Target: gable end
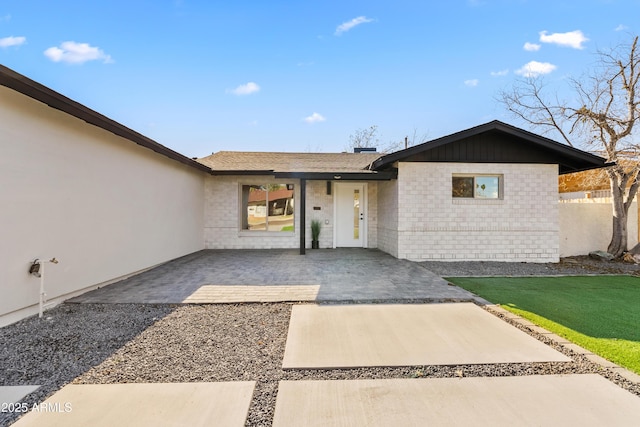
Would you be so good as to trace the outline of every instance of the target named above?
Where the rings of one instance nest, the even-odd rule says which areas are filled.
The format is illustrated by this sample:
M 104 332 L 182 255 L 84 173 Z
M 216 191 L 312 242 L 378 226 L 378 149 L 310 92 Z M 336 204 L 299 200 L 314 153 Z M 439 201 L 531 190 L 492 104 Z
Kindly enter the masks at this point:
M 475 163 L 558 164 L 560 174 L 596 168 L 605 166 L 605 160 L 592 154 L 531 133 L 500 122 L 496 121 L 447 136 L 387 155 L 373 162 L 373 170 L 384 170 L 397 161 L 406 162 L 450 162 Z

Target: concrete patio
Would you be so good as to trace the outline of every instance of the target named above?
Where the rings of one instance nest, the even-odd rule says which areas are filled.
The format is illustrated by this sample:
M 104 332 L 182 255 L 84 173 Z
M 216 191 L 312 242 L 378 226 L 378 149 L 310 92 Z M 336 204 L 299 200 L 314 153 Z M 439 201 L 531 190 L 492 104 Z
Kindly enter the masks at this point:
M 477 298 L 463 289 L 450 285 L 444 280 L 414 262 L 397 259 L 376 249 L 340 249 L 309 250 L 303 257 L 295 250 L 205 250 L 174 260 L 132 277 L 74 298 L 69 302 L 90 303 L 207 303 L 300 301 L 343 301 L 422 300 L 437 302 L 472 301 Z

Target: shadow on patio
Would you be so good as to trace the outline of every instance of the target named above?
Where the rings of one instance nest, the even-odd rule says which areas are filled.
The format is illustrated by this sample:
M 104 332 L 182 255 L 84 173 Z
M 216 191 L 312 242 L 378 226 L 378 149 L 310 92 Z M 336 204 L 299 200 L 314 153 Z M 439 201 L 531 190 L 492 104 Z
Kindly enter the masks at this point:
M 374 301 L 395 300 L 470 301 L 474 299 L 473 295 L 448 283 L 416 263 L 397 259 L 383 252 L 373 249 L 350 249 L 343 248 L 313 250 L 302 256 L 295 250 L 284 249 L 268 250 L 203 250 L 166 263 L 150 270 L 106 287 L 85 294 L 68 301 L 80 303 L 219 303 L 242 302 L 313 301 Z

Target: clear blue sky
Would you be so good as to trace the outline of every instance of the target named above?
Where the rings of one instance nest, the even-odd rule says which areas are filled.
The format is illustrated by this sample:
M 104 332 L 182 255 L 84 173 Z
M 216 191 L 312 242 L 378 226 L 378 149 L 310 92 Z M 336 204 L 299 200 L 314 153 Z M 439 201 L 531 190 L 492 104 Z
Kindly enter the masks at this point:
M 3 0 L 0 4 L 0 59 L 1 63 L 187 156 L 204 156 L 219 150 L 266 151 L 343 151 L 354 131 L 377 124 L 381 143 L 399 141 L 416 131 L 432 139 L 495 119 L 519 125 L 495 100 L 496 93 L 527 71 L 542 74 L 553 83 L 580 74 L 593 64 L 596 49 L 609 47 L 640 31 L 640 1 L 575 0 L 333 1 L 75 0 Z

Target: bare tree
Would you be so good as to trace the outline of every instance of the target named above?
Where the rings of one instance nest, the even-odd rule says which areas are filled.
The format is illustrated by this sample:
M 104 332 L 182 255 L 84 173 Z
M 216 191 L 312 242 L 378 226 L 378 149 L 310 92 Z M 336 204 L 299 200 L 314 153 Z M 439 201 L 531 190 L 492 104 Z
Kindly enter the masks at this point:
M 355 148 L 371 148 L 378 147 L 379 142 L 378 131 L 378 125 L 373 125 L 368 128 L 364 129 L 359 129 L 349 136 L 349 144 L 347 148 L 351 150 L 351 151 Z
M 403 147 L 406 148 L 426 142 L 428 138 L 428 133 L 420 133 L 417 128 L 414 127 L 413 132 L 405 137 L 405 140 L 406 146 Z
M 413 133 L 408 135 L 401 141 L 392 141 L 386 144 L 381 144 L 378 132 L 378 125 L 373 125 L 368 128 L 356 130 L 353 134 L 349 136 L 349 143 L 345 150 L 349 151 L 353 151 L 354 148 L 371 148 L 375 147 L 380 153 L 388 153 L 406 148 L 426 141 L 427 134 L 422 134 L 418 132 L 417 128 L 414 128 Z
M 422 143 L 427 141 L 428 134 L 424 133 L 419 133 L 418 129 L 414 128 L 412 133 L 405 136 L 403 140 L 399 141 L 392 141 L 383 147 L 381 151 L 387 153 L 388 153 L 408 148 Z
M 607 51 L 597 52 L 598 61 L 593 70 L 580 79 L 567 79 L 575 97 L 573 101 L 561 101 L 557 95 L 549 98 L 547 89 L 541 79 L 531 78 L 517 81 L 511 90 L 501 92 L 498 98 L 513 114 L 533 126 L 542 129 L 543 133 L 548 131 L 557 133 L 567 144 L 596 151 L 614 165 L 606 169 L 612 195 L 613 225 L 611 241 L 607 252 L 620 257 L 627 249 L 627 214 L 640 185 L 638 156 L 640 145 L 634 138 L 634 127 L 640 118 L 640 54 L 638 50 L 638 36 L 633 36 L 631 43 L 619 45 Z

